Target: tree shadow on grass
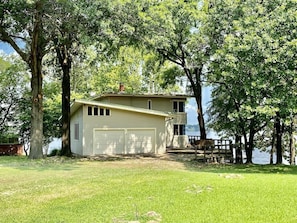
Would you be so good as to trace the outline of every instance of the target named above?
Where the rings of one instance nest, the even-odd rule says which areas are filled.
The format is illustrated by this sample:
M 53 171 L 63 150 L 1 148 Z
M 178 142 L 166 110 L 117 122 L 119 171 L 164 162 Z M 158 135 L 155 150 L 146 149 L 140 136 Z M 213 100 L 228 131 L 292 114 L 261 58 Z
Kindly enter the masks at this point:
M 31 160 L 24 156 L 0 156 L 0 167 L 17 168 L 15 169 L 26 170 L 44 171 L 48 170 L 67 171 L 71 171 L 79 168 L 81 164 L 85 161 L 102 162 L 116 162 L 129 161 L 129 159 L 137 159 L 142 160 L 142 156 L 139 155 L 135 156 L 116 156 L 108 157 L 104 156 L 88 158 L 70 158 L 57 156 L 44 158 L 45 159 Z M 243 173 L 251 174 L 255 173 L 270 174 L 297 174 L 297 166 L 279 165 L 270 165 L 248 164 L 250 165 L 242 164 L 241 165 L 226 163 L 222 164 L 214 163 L 203 163 L 193 159 L 189 160 L 178 159 L 177 157 L 164 158 L 164 157 L 153 156 L 152 159 L 159 159 L 178 162 L 183 164 L 183 165 L 187 170 L 201 172 L 209 172 L 221 174 L 228 173 L 242 174 Z M 147 156 L 144 156 L 145 159 Z
M 80 160 L 73 158 L 61 157 L 57 156 L 51 157 L 47 157 L 43 159 L 30 160 L 28 157 L 24 156 L 0 156 L 0 167 L 5 167 L 18 169 L 23 170 L 35 170 L 40 171 L 53 170 L 70 171 L 78 168 L 78 161 Z
M 191 161 L 182 161 L 185 166 L 188 170 L 203 172 L 222 173 L 244 173 L 251 174 L 255 173 L 270 174 L 297 174 L 297 166 L 281 165 L 271 165 L 249 164 L 234 164 L 228 163 L 224 164 L 212 163 L 203 163 L 193 160 Z

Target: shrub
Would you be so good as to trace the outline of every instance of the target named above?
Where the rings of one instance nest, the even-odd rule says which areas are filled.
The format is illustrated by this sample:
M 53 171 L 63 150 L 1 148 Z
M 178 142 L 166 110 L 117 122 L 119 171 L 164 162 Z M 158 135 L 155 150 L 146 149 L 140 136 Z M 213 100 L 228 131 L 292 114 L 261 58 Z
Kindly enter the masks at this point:
M 56 156 L 60 155 L 61 150 L 57 149 L 53 149 L 48 156 L 51 157 L 52 156 Z

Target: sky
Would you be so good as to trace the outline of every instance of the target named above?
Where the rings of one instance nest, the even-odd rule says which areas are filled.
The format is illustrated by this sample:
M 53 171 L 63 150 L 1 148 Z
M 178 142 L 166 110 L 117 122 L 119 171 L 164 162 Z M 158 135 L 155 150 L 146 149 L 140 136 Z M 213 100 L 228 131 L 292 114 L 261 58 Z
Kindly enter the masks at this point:
M 0 43 L 0 51 L 2 51 L 7 54 L 9 54 L 13 52 L 14 52 L 13 48 L 11 48 L 9 44 L 1 42 Z

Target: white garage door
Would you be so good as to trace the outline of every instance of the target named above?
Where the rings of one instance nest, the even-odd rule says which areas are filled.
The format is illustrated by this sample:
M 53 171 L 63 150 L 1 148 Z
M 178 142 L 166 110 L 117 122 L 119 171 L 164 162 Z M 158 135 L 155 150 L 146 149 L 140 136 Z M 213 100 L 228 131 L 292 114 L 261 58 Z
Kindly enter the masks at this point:
M 155 153 L 154 144 L 155 146 L 155 130 L 153 129 L 128 129 L 127 132 L 127 150 L 129 154 L 146 153 Z
M 122 130 L 99 130 L 95 129 L 93 137 L 94 137 L 94 152 L 93 150 L 94 155 L 99 154 L 109 154 L 107 155 L 116 154 L 122 154 L 124 153 L 125 141 L 125 130 L 121 129 Z
M 133 129 L 129 128 L 129 129 L 96 129 L 94 131 L 94 149 L 93 154 L 106 154 L 110 155 L 115 154 L 128 154 L 151 153 L 155 153 L 155 135 L 156 129 Z

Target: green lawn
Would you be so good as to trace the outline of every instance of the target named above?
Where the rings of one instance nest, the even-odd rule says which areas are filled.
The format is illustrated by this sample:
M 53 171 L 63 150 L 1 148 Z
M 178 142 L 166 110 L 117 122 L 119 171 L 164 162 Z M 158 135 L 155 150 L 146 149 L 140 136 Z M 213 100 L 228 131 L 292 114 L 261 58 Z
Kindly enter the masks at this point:
M 55 223 L 78 222 L 96 222 L 105 223 L 139 222 L 194 223 L 205 222 L 210 223 L 215 222 L 224 223 L 253 222 L 257 223 L 264 222 L 286 223 L 297 222 L 297 167 L 283 166 L 267 166 L 253 165 L 249 166 L 221 165 L 203 165 L 192 162 L 179 162 L 149 158 L 129 159 L 113 161 L 93 161 L 73 159 L 48 158 L 44 160 L 31 161 L 24 157 L 0 157 L 0 222 L 51 222 Z

